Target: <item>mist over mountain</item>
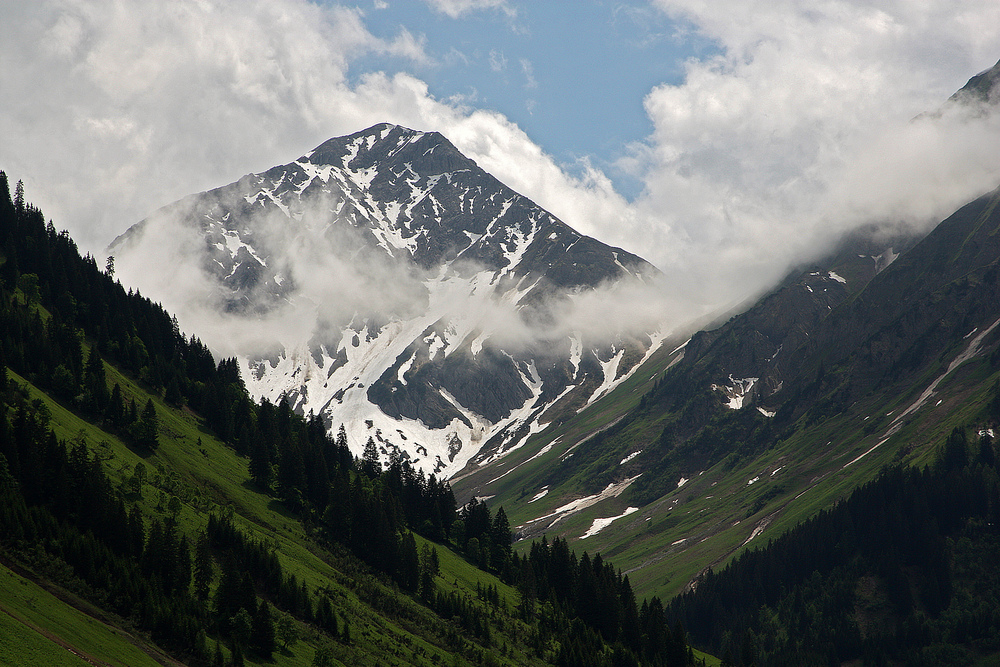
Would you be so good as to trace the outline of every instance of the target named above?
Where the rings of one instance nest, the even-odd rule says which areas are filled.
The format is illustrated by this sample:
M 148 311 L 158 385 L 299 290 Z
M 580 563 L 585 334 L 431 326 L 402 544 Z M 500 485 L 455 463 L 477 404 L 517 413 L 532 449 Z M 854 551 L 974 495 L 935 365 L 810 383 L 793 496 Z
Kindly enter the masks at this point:
M 581 414 L 531 439 L 519 453 L 466 470 L 453 484 L 460 502 L 476 494 L 506 507 L 520 540 L 557 535 L 589 550 L 614 555 L 633 580 L 668 595 L 696 587 L 710 569 L 792 527 L 809 516 L 842 500 L 850 490 L 873 479 L 883 466 L 924 466 L 936 460 L 942 442 L 955 427 L 991 439 L 998 426 L 996 390 L 1000 356 L 998 309 L 1000 172 L 994 172 L 991 189 L 938 219 L 928 232 L 901 219 L 894 225 L 881 218 L 843 237 L 823 255 L 800 264 L 770 291 L 680 342 L 662 346 L 625 384 Z M 939 113 L 995 116 L 990 85 L 998 67 L 973 78 Z M 931 113 L 914 121 L 916 125 L 934 123 Z
M 350 432 L 372 437 L 385 456 L 401 456 L 431 471 L 453 473 L 490 441 L 496 450 L 510 450 L 531 431 L 587 404 L 617 384 L 659 344 L 665 291 L 657 287 L 659 272 L 641 258 L 583 235 L 487 174 L 443 137 L 383 123 L 349 136 L 331 139 L 298 160 L 166 206 L 116 239 L 109 248 L 122 279 L 173 308 L 185 328 L 198 332 L 216 353 L 237 356 L 250 391 L 275 402 L 286 395 L 297 412 L 319 414 L 333 431 L 343 422 Z M 351 443 L 359 454 L 364 442 Z

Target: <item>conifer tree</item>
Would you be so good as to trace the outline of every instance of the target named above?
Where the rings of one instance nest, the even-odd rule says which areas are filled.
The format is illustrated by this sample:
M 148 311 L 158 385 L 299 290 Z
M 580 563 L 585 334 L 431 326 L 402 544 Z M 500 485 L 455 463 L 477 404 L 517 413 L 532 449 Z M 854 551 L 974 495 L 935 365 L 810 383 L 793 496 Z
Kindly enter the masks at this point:
M 159 443 L 158 438 L 159 422 L 155 406 L 151 398 L 147 402 L 138 421 L 136 432 L 136 438 L 139 444 L 143 445 L 151 449 L 155 449 Z
M 263 658 L 270 659 L 276 647 L 275 632 L 275 627 L 269 606 L 266 600 L 260 600 L 256 612 L 253 617 L 252 622 L 252 646 Z
M 199 537 L 196 546 L 196 550 L 193 568 L 194 590 L 198 599 L 203 601 L 207 600 L 212 580 L 214 576 L 211 553 L 207 534 L 203 532 Z
M 377 448 L 373 438 L 369 437 L 364 449 L 362 461 L 362 471 L 367 475 L 372 478 L 376 477 L 381 471 L 381 465 Z

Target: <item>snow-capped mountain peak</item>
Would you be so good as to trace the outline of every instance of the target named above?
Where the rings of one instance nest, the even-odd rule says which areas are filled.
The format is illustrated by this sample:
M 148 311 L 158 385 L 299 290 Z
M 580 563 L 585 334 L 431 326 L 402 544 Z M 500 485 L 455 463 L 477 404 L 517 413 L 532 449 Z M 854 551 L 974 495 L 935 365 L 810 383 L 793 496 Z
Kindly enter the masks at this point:
M 489 442 L 492 454 L 516 444 L 567 409 L 577 409 L 618 383 L 654 345 L 648 331 L 621 330 L 614 336 L 593 334 L 572 315 L 579 295 L 625 282 L 639 284 L 657 272 L 640 258 L 580 234 L 478 167 L 440 134 L 381 124 L 351 135 L 330 139 L 295 161 L 165 207 L 115 240 L 109 249 L 118 259 L 119 275 L 166 303 L 202 301 L 208 314 L 225 320 L 208 344 L 237 351 L 251 392 L 274 401 L 286 396 L 296 410 L 321 414 L 332 431 L 344 423 L 356 452 L 371 436 L 386 455 L 400 455 L 431 471 L 453 475 Z M 234 341 L 233 330 L 257 323 L 261 333 Z M 191 283 L 197 273 L 196 298 L 177 289 Z M 168 250 L 163 238 L 187 238 Z M 176 266 L 196 265 L 180 279 Z

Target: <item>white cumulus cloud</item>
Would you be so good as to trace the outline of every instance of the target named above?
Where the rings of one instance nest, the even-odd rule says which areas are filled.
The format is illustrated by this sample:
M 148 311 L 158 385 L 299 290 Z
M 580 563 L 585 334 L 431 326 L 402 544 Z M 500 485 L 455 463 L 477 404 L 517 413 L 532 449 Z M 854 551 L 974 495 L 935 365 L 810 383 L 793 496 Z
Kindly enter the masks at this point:
M 432 65 L 422 36 L 403 27 L 385 40 L 368 31 L 361 9 L 296 0 L 173 0 L 168 3 L 124 3 L 111 0 L 41 0 L 4 4 L 0 33 L 0 167 L 26 183 L 28 197 L 89 250 L 99 252 L 110 239 L 161 205 L 294 159 L 328 139 L 386 121 L 421 130 L 438 130 L 489 172 L 584 233 L 642 255 L 665 270 L 679 314 L 699 314 L 765 288 L 793 263 L 821 251 L 842 231 L 874 220 L 927 225 L 1000 181 L 1000 133 L 995 115 L 971 115 L 955 108 L 927 117 L 973 74 L 1000 58 L 1000 3 L 990 0 L 945 1 L 656 0 L 650 4 L 718 45 L 717 55 L 688 62 L 683 83 L 654 87 L 642 101 L 654 129 L 620 164 L 645 185 L 639 197 L 627 199 L 588 161 L 562 166 L 504 115 L 476 107 L 476 94 L 437 100 L 413 72 Z M 497 0 L 428 0 L 433 8 L 454 19 L 482 9 L 515 16 L 513 5 Z M 370 55 L 396 55 L 399 71 L 355 70 Z M 521 61 L 522 72 L 531 86 L 534 69 Z
M 505 0 L 426 0 L 428 5 L 437 11 L 445 14 L 452 18 L 458 18 L 470 12 L 492 9 L 499 10 L 511 17 L 516 16 L 516 10 Z

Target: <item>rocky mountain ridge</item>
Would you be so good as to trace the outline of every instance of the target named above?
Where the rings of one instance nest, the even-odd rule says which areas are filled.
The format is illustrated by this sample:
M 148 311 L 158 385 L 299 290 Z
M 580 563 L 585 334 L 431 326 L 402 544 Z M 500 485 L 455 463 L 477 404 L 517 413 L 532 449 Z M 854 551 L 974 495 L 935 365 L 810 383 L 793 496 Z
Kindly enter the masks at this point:
M 296 161 L 167 206 L 116 239 L 109 248 L 121 267 L 138 266 L 143 271 L 119 271 L 145 291 L 142 272 L 175 261 L 152 240 L 176 233 L 184 236 L 181 263 L 194 264 L 211 311 L 231 321 L 273 323 L 295 319 L 314 323 L 295 338 L 287 335 L 239 356 L 249 390 L 274 402 L 286 396 L 298 412 L 320 414 L 333 431 L 343 422 L 350 432 L 373 438 L 384 456 L 403 456 L 430 471 L 452 475 L 490 440 L 494 452 L 506 451 L 559 414 L 577 409 L 616 384 L 658 345 L 655 332 L 622 330 L 612 336 L 592 335 L 573 311 L 580 297 L 622 282 L 642 287 L 659 273 L 644 260 L 583 235 L 487 174 L 439 134 L 382 124 L 348 136 L 331 139 Z M 364 441 L 351 443 L 360 454 Z

